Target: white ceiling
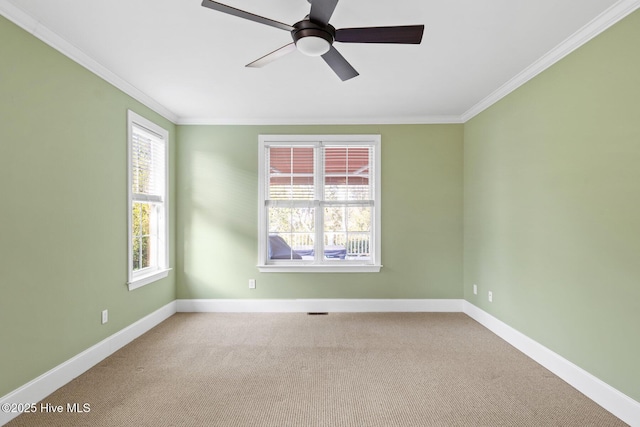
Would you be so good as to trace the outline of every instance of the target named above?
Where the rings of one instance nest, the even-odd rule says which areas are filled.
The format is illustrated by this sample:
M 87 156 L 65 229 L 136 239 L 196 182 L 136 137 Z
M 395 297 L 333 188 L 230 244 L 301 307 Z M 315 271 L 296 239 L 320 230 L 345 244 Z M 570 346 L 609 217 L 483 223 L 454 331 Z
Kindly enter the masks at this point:
M 118 86 L 176 123 L 423 123 L 464 121 L 566 54 L 639 7 L 639 0 L 395 0 L 340 0 L 330 22 L 335 28 L 422 24 L 426 27 L 421 45 L 398 45 L 335 43 L 336 47 L 361 75 L 342 83 L 323 60 L 295 52 L 263 68 L 244 68 L 246 64 L 292 41 L 290 35 L 285 31 L 214 11 L 201 6 L 201 0 L 0 0 L 0 13 Z M 292 25 L 305 17 L 310 7 L 306 0 L 221 0 L 225 4 Z

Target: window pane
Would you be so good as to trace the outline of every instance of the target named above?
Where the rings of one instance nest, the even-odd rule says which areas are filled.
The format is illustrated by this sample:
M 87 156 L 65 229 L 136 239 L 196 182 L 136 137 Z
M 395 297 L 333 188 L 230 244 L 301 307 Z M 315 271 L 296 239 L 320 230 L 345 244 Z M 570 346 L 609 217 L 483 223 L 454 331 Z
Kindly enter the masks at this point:
M 324 150 L 325 190 L 325 200 L 372 200 L 372 189 L 369 183 L 369 177 L 372 169 L 371 162 L 371 147 L 364 147 L 351 146 L 347 147 L 326 147 Z
M 141 242 L 139 238 L 134 238 L 132 242 L 132 246 L 133 250 L 132 249 L 133 263 L 133 271 L 138 271 L 141 267 L 141 256 L 140 252 L 141 248 Z
M 142 237 L 141 240 L 142 247 L 141 250 L 141 255 L 140 264 L 141 268 L 147 268 L 151 266 L 150 259 L 151 259 L 150 254 L 150 249 L 151 251 L 150 244 L 151 238 L 149 237 Z
M 142 203 L 133 203 L 132 210 L 132 237 L 139 237 L 142 233 Z
M 365 207 L 348 207 L 347 209 L 348 225 L 347 230 L 351 232 L 369 232 L 371 229 L 371 207 L 367 206 Z
M 152 266 L 155 262 L 151 256 L 153 252 L 151 245 L 153 244 L 155 236 L 152 232 L 154 229 L 152 222 L 154 221 L 153 216 L 154 208 L 152 204 L 146 203 L 133 203 L 132 216 L 132 227 L 133 247 L 132 251 L 133 263 L 133 271 Z
M 133 218 L 132 222 L 133 226 L 133 236 L 147 236 L 151 234 L 150 226 L 151 222 L 151 216 L 152 206 L 147 203 L 133 203 Z
M 270 259 L 313 259 L 314 255 L 314 242 L 315 208 L 291 208 L 269 207 L 269 239 L 268 246 Z
M 142 224 L 141 222 L 142 233 L 145 237 L 151 235 L 151 226 L 150 228 L 151 220 L 151 214 L 152 206 L 146 203 L 142 205 L 142 213 L 141 218 Z
M 325 259 L 345 259 L 350 260 L 354 259 L 365 260 L 370 259 L 371 221 L 371 207 L 325 207 L 324 230 Z
M 312 147 L 271 147 L 269 150 L 269 199 L 274 200 L 313 200 L 315 195 L 313 174 L 314 170 L 314 151 Z

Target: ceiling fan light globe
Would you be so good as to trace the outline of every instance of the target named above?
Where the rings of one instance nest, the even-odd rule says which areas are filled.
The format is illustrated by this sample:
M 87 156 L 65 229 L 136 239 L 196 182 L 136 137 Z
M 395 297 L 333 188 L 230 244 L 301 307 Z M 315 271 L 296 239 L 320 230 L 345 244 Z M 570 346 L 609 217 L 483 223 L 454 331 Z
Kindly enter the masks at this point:
M 299 51 L 304 54 L 308 56 L 320 56 L 324 54 L 330 50 L 331 44 L 325 39 L 320 37 L 314 36 L 307 36 L 301 38 L 296 42 L 296 46 Z

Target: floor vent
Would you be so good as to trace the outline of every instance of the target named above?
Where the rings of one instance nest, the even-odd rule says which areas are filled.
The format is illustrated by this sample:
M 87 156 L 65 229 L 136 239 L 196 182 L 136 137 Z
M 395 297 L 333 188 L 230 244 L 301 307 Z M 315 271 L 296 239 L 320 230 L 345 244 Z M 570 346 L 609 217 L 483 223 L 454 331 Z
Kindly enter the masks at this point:
M 328 315 L 328 312 L 308 312 L 307 315 Z

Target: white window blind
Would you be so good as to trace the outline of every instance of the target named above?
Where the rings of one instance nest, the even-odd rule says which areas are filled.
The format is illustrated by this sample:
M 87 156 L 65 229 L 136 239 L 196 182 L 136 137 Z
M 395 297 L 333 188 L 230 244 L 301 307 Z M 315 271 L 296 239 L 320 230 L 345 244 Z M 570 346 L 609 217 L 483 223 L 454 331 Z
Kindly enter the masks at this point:
M 134 200 L 138 201 L 157 202 L 163 202 L 166 184 L 164 171 L 165 169 L 165 149 L 163 140 L 152 132 L 135 124 L 132 127 L 132 145 L 131 149 L 132 163 L 132 192 Z
M 325 200 L 337 200 L 345 202 L 350 201 L 362 201 L 366 200 L 373 201 L 374 197 L 374 187 L 370 175 L 373 171 L 373 148 L 365 146 L 363 147 L 330 147 L 323 148 L 324 154 Z
M 287 147 L 275 146 L 268 149 L 269 178 L 268 176 L 269 188 L 269 192 L 268 199 L 273 200 L 315 200 L 314 181 L 314 147 Z

